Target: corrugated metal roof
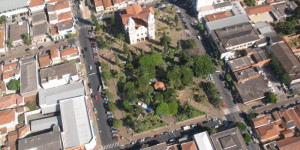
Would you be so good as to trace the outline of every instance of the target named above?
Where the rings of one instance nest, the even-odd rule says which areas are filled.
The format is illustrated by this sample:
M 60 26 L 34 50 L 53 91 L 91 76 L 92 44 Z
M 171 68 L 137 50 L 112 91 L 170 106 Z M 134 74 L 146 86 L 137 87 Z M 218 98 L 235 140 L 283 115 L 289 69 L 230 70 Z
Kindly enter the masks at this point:
M 243 14 L 244 15 L 238 15 L 234 16 L 221 19 L 209 22 L 206 23 L 206 25 L 209 29 L 210 31 L 223 28 L 225 27 L 234 25 L 242 23 L 248 22 L 250 21 L 247 15 Z
M 31 132 L 35 132 L 44 130 L 53 128 L 54 125 L 58 125 L 61 126 L 61 117 L 59 116 L 54 116 L 52 117 L 44 118 L 36 120 L 33 120 L 30 122 Z
M 6 11 L 20 8 L 24 7 L 28 7 L 28 3 L 27 0 L 16 0 L 18 1 L 12 0 L 0 0 L 0 12 L 2 12 Z
M 67 100 L 64 100 L 60 101 L 61 116 L 62 120 L 63 128 L 63 132 L 61 133 L 63 141 L 64 148 L 69 148 L 78 146 L 83 145 L 89 143 L 92 138 L 92 133 L 87 111 L 85 100 L 83 95 L 79 97 L 71 98 Z

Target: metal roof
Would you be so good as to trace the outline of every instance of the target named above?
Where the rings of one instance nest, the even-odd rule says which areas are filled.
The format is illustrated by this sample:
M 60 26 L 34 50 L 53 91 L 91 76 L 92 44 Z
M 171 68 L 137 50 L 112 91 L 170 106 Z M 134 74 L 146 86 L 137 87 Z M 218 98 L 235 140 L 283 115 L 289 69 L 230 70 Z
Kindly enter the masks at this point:
M 242 15 L 238 15 L 234 16 L 221 19 L 209 22 L 206 23 L 206 25 L 209 29 L 210 31 L 223 28 L 225 27 L 234 25 L 242 23 L 248 22 L 250 21 L 247 15 L 243 14 Z
M 197 133 L 199 134 L 194 134 L 194 136 L 193 136 L 199 150 L 214 150 L 214 148 L 207 132 L 206 130 L 205 132 Z
M 82 82 L 76 82 L 76 83 L 65 85 L 60 86 L 55 88 L 45 89 L 47 90 L 43 89 L 39 90 L 39 104 L 42 109 L 42 114 L 50 113 L 55 112 L 59 110 L 59 101 L 62 100 L 84 95 L 84 87 Z
M 20 81 L 21 83 L 20 88 L 20 92 L 22 96 L 26 95 L 28 93 L 34 92 L 38 90 L 38 82 L 37 67 L 37 63 L 35 58 L 30 58 L 28 59 L 26 58 L 22 60 L 21 67 L 21 76 Z
M 29 4 L 27 0 L 0 0 L 0 12 L 2 12 L 6 11 L 20 8 L 24 7 L 28 7 Z
M 58 125 L 61 126 L 61 117 L 59 116 L 54 116 L 52 117 L 44 118 L 36 120 L 32 120 L 30 123 L 31 132 L 35 132 L 44 130 L 49 129 L 51 129 L 54 125 Z
M 71 98 L 67 100 L 64 100 L 60 101 L 60 109 L 63 127 L 63 132 L 61 133 L 62 137 L 63 145 L 66 149 L 70 148 L 87 144 L 92 140 L 92 131 L 89 120 L 85 101 L 84 96 L 78 96 L 80 97 Z

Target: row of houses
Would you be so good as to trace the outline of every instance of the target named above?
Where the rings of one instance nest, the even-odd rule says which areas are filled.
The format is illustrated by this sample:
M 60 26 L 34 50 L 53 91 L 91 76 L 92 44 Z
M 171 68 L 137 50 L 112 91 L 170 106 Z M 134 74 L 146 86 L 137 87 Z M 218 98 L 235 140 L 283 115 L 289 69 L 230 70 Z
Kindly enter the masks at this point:
M 94 5 L 97 13 L 104 12 L 110 12 L 126 8 L 127 7 L 134 4 L 142 4 L 152 2 L 156 0 L 94 0 Z

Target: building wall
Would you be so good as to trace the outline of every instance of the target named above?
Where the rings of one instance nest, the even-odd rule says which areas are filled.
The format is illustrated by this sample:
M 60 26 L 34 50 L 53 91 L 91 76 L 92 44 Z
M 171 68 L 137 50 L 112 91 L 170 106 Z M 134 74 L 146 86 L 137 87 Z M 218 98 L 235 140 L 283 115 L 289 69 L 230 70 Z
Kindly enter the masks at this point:
M 30 10 L 32 12 L 39 11 L 45 9 L 45 5 L 46 6 L 44 3 L 43 5 L 35 6 L 36 7 L 31 7 Z
M 104 11 L 104 7 L 102 6 L 98 6 L 100 7 L 96 7 L 96 12 L 98 13 L 99 12 Z
M 59 57 L 55 57 L 57 58 L 52 58 L 52 64 L 60 63 L 61 62 L 61 58 Z
M 0 13 L 0 16 L 4 15 L 8 17 L 12 17 L 10 16 L 15 15 L 28 12 L 29 10 L 26 6 L 25 8 L 21 8 L 14 10 L 9 11 Z
M 232 9 L 232 4 L 231 6 L 223 7 L 219 8 L 206 11 L 205 11 L 200 12 L 199 10 L 198 15 L 198 19 L 202 19 L 201 18 L 206 16 L 207 15 L 213 14 L 221 12 L 228 11 Z
M 214 0 L 194 0 L 196 1 L 196 5 L 195 6 L 196 10 L 197 10 L 202 7 L 206 6 L 213 5 Z
M 32 38 L 32 43 L 34 44 L 35 43 L 36 44 L 43 43 L 47 37 L 46 33 L 45 35 L 36 36 Z
M 62 58 L 62 59 L 69 60 L 71 60 L 79 58 L 79 55 L 77 54 L 72 54 L 74 55 L 70 55 L 63 57 Z
M 20 73 L 16 74 L 15 75 L 10 77 L 11 78 L 3 79 L 3 80 L 6 84 L 12 79 L 14 79 L 19 80 L 20 78 Z
M 259 73 L 258 75 L 253 76 L 245 79 L 238 80 L 237 79 L 238 83 L 240 83 L 250 80 L 260 77 Z
M 65 36 L 69 34 L 75 34 L 76 32 L 75 28 L 74 27 L 73 25 L 70 29 L 67 29 L 59 31 L 58 32 L 60 36 Z

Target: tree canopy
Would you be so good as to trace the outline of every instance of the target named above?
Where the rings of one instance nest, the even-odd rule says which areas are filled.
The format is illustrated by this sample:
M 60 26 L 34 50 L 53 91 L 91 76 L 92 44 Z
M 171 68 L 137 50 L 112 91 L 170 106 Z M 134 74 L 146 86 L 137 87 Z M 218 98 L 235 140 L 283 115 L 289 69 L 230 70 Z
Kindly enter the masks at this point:
M 3 24 L 7 22 L 6 16 L 2 15 L 0 18 L 0 24 Z
M 240 122 L 236 122 L 236 125 L 240 130 L 242 132 L 246 131 L 247 127 L 244 123 Z
M 121 120 L 114 120 L 113 125 L 114 127 L 118 129 L 120 127 L 123 125 L 123 121 Z
M 272 70 L 273 68 L 275 74 L 276 73 L 280 78 L 281 82 L 286 83 L 284 84 L 289 84 L 291 80 L 289 76 L 285 73 L 285 71 L 283 67 L 277 58 L 273 55 L 271 57 Z
M 113 103 L 109 103 L 108 107 L 110 112 L 114 113 L 117 109 L 116 105 Z
M 24 33 L 22 36 L 22 40 L 23 39 L 25 44 L 27 45 L 31 45 L 31 41 L 30 37 L 28 33 Z
M 195 39 L 189 39 L 185 41 L 185 44 L 187 48 L 196 48 L 197 47 L 197 43 Z
M 294 16 L 298 18 L 299 20 L 300 18 L 300 7 L 297 7 L 293 12 Z
M 251 135 L 247 133 L 243 134 L 243 137 L 246 143 L 249 143 L 251 140 Z
M 160 103 L 156 109 L 156 114 L 160 116 L 165 116 L 166 117 L 170 115 L 170 112 L 168 104 L 164 102 L 163 102 L 161 103 Z
M 286 35 L 287 35 L 291 34 L 295 32 L 295 29 L 292 23 L 290 22 L 285 22 L 281 21 L 277 23 L 276 26 L 281 32 L 282 33 Z
M 192 68 L 194 72 L 194 75 L 198 77 L 204 77 L 215 72 L 215 70 L 216 70 L 214 65 L 209 56 L 209 55 L 206 54 L 206 55 L 197 56 L 193 57 L 193 64 Z
M 162 46 L 170 44 L 172 39 L 170 38 L 172 37 L 167 36 L 165 31 L 164 33 L 163 31 L 163 35 L 160 39 L 160 43 Z
M 7 86 L 8 89 L 11 90 L 19 90 L 20 88 L 20 80 L 11 79 L 8 83 Z
M 266 97 L 267 101 L 273 104 L 276 104 L 277 103 L 277 99 L 275 94 L 271 92 L 268 92 Z
M 255 0 L 244 0 L 245 3 L 249 6 L 255 6 Z
M 178 103 L 175 101 L 171 101 L 173 102 L 169 102 L 168 105 L 170 114 L 174 115 L 178 113 Z

